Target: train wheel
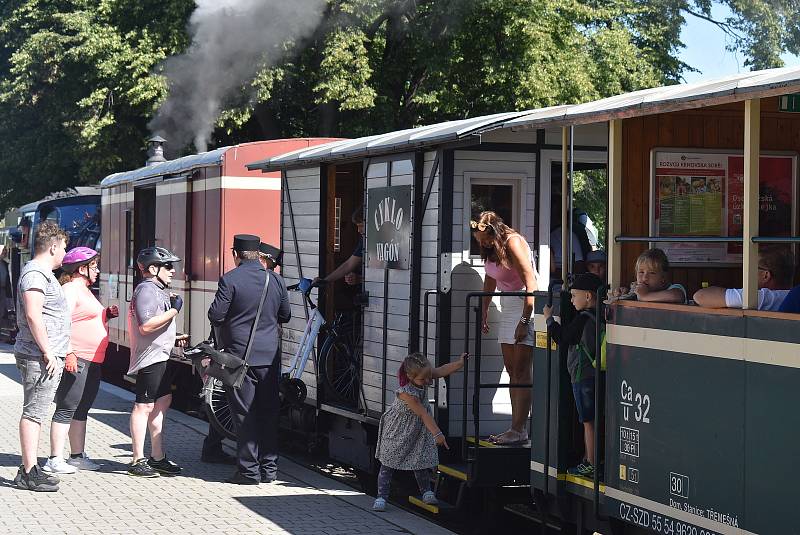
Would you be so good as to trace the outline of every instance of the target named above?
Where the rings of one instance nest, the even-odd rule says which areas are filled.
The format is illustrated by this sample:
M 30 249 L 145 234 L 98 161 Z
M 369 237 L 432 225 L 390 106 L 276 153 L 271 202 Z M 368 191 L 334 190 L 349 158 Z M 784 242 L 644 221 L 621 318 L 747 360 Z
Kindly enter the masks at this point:
M 204 387 L 204 397 L 206 409 L 210 424 L 225 437 L 234 440 L 236 439 L 233 416 L 222 383 L 216 378 L 209 377 Z
M 326 395 L 332 396 L 334 400 L 345 403 L 350 406 L 357 407 L 360 384 L 359 380 L 360 372 L 360 360 L 351 347 L 341 336 L 326 342 L 320 355 L 321 369 Z

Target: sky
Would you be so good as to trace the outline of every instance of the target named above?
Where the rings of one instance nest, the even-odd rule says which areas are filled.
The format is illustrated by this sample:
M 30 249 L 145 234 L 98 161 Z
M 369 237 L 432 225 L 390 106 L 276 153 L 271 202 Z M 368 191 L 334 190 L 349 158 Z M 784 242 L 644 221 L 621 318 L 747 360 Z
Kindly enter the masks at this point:
M 694 72 L 683 73 L 685 80 L 690 83 L 701 80 L 706 80 L 740 72 L 745 72 L 750 69 L 744 66 L 745 58 L 740 54 L 736 54 L 725 49 L 727 42 L 723 31 L 711 23 L 690 15 L 685 15 L 686 22 L 681 35 L 682 40 L 686 46 L 680 56 L 684 62 L 700 70 L 700 73 Z M 721 20 L 730 15 L 730 11 L 725 7 L 715 6 L 712 11 L 713 17 L 717 20 Z M 787 66 L 800 65 L 800 58 L 793 55 L 786 54 L 781 57 Z

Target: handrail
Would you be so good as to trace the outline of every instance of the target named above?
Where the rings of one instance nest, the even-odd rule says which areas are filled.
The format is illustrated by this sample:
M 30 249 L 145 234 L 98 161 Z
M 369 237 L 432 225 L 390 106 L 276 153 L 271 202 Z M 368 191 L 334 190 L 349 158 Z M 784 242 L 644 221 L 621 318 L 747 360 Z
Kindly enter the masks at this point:
M 438 306 L 438 297 L 441 292 L 437 289 L 434 290 L 428 290 L 424 292 L 423 303 L 424 310 L 423 313 L 423 354 L 427 359 L 428 355 L 428 323 L 429 319 L 428 304 L 428 297 L 431 295 L 437 295 L 437 308 Z M 435 407 L 438 407 L 439 399 L 439 390 L 438 385 L 434 392 L 434 403 Z
M 481 345 L 482 329 L 481 305 L 480 300 L 478 305 L 475 309 L 475 350 L 465 362 L 463 374 L 463 390 L 462 425 L 463 439 L 462 454 L 465 461 L 470 462 L 469 451 L 469 444 L 467 440 L 467 412 L 469 361 L 475 361 L 475 368 L 473 386 L 473 423 L 475 435 L 475 446 L 476 452 L 480 445 L 480 388 L 502 387 L 511 388 L 531 388 L 533 384 L 491 383 L 481 383 L 480 378 L 482 349 Z M 517 291 L 513 292 L 485 292 L 471 292 L 466 295 L 465 302 L 465 329 L 464 352 L 469 352 L 470 319 L 470 301 L 476 297 L 481 298 L 491 296 L 501 296 L 534 297 L 534 292 Z
M 544 495 L 546 500 L 549 492 L 549 471 L 550 439 L 551 385 L 552 363 L 552 339 L 549 329 L 547 329 L 546 348 L 546 382 L 545 413 L 544 454 Z M 548 305 L 552 307 L 553 301 L 553 291 L 554 287 L 562 283 L 554 281 L 549 284 L 548 289 Z M 545 532 L 547 532 L 547 526 L 545 522 Z
M 604 388 L 605 384 L 602 367 L 602 358 L 601 321 L 605 320 L 604 313 L 604 302 L 600 299 L 596 299 L 595 322 L 595 394 L 594 398 L 595 410 L 595 416 L 593 429 L 594 439 L 594 453 L 595 467 L 593 475 L 593 512 L 596 519 L 601 519 L 599 506 L 600 494 L 599 490 L 600 484 L 600 478 L 599 469 L 600 465 L 599 420 L 598 415 L 604 414 L 603 408 L 604 396 Z M 609 288 L 608 284 L 604 284 L 597 288 L 597 295 L 605 295 Z
M 614 241 L 619 243 L 636 242 L 671 243 L 743 243 L 743 238 L 740 236 L 731 236 L 727 237 L 715 236 L 616 236 Z M 751 238 L 752 243 L 800 243 L 800 236 L 786 236 L 782 237 L 756 236 Z

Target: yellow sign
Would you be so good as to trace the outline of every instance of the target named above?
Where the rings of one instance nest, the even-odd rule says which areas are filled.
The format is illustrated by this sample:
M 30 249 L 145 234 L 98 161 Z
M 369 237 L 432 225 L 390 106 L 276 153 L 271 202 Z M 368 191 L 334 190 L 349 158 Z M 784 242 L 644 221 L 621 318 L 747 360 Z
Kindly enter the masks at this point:
M 547 347 L 547 332 L 540 332 L 536 331 L 536 338 L 535 342 L 537 348 L 546 349 Z M 551 350 L 557 350 L 557 344 L 551 340 Z

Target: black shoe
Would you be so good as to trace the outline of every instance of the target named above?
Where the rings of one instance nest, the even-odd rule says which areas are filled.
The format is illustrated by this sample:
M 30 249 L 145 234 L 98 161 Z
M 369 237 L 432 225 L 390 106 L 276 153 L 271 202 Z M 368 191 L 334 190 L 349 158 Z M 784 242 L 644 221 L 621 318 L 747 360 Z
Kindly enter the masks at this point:
M 166 456 L 160 460 L 156 460 L 151 456 L 147 462 L 148 465 L 159 473 L 165 475 L 173 476 L 181 474 L 182 468 L 175 463 L 168 460 Z
M 20 466 L 17 475 L 14 480 L 15 485 L 20 489 L 41 492 L 53 492 L 58 491 L 59 478 L 49 475 L 43 472 L 38 464 L 35 464 L 28 473 L 24 473 L 24 467 Z
M 268 475 L 262 473 L 260 477 L 260 482 L 263 483 L 272 483 L 277 480 L 277 476 L 266 476 Z
M 140 459 L 134 461 L 130 466 L 127 473 L 132 476 L 147 478 L 159 477 L 159 473 L 151 467 L 146 459 Z
M 201 461 L 207 463 L 213 464 L 236 465 L 236 458 L 222 451 L 217 452 L 209 453 L 203 452 L 201 456 Z
M 237 470 L 230 478 L 225 481 L 228 483 L 243 485 L 258 485 L 260 480 L 252 478 L 243 475 Z

